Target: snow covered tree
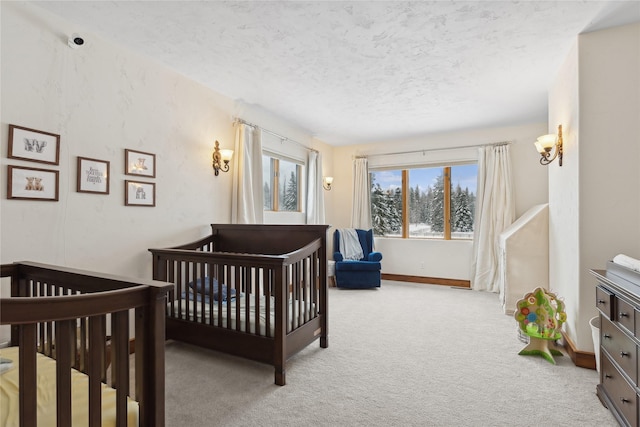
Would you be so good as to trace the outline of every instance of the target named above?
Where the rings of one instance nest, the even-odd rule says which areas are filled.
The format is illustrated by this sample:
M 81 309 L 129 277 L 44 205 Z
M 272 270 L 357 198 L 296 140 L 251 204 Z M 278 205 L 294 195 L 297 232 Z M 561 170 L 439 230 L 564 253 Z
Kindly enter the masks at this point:
M 389 190 L 383 190 L 381 186 L 372 179 L 371 208 L 373 230 L 375 235 L 387 235 L 395 233 L 401 230 L 402 222 L 402 217 L 401 212 L 402 206 L 401 189 L 395 191 Z
M 440 174 L 436 179 L 436 182 L 433 187 L 432 193 L 431 204 L 429 212 L 429 221 L 432 231 L 437 232 L 444 232 L 444 175 Z
M 389 207 L 385 202 L 385 194 L 380 185 L 376 183 L 373 188 L 371 196 L 372 222 L 375 235 L 384 235 L 391 231 L 390 222 L 390 212 Z
M 289 211 L 298 211 L 298 195 L 297 178 L 294 172 L 291 172 L 290 178 L 286 184 L 283 189 L 282 210 Z
M 273 209 L 272 204 L 272 198 L 270 190 L 270 185 L 265 182 L 263 186 L 263 206 L 264 210 L 271 210 Z
M 402 191 L 400 188 L 396 188 L 392 195 L 389 191 L 389 196 L 391 199 L 393 208 L 390 219 L 391 231 L 395 233 L 401 232 L 402 226 L 402 213 L 403 209 L 402 202 Z
M 452 213 L 451 218 L 451 227 L 453 232 L 473 232 L 473 224 L 474 216 L 470 204 L 470 194 L 468 188 L 463 191 L 458 183 L 455 191 L 452 193 L 451 200 Z

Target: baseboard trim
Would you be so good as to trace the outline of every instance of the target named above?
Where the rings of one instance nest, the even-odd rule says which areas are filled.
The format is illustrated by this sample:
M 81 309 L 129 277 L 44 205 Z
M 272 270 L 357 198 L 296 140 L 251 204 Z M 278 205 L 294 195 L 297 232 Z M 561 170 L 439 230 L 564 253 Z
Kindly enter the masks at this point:
M 470 281 L 466 280 L 439 278 L 393 274 L 382 273 L 381 278 L 385 280 L 408 282 L 425 284 L 438 285 L 458 287 L 465 288 L 470 288 Z
M 575 345 L 569 337 L 563 332 L 562 332 L 564 347 L 575 366 L 596 370 L 596 363 L 595 354 L 592 352 L 581 351 L 576 349 Z

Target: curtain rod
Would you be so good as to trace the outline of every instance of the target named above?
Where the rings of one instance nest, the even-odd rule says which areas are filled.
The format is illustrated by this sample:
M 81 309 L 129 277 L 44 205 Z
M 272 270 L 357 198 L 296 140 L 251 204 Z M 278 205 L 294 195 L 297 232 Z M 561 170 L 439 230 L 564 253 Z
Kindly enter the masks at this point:
M 251 123 L 239 118 L 234 118 L 233 124 L 241 123 L 254 128 L 257 128 L 266 133 L 268 133 L 278 138 L 283 142 L 288 141 L 300 146 L 305 149 L 314 152 L 318 153 L 318 150 L 309 147 L 304 144 L 272 131 L 264 128 L 258 125 Z
M 415 150 L 399 152 L 384 153 L 365 155 L 360 155 L 354 157 L 356 158 L 362 158 L 393 155 L 411 154 L 431 152 L 441 151 L 448 150 L 454 150 L 470 148 L 478 148 L 482 147 L 495 146 L 509 145 L 513 142 L 507 141 L 495 143 L 490 144 L 472 145 L 459 146 L 449 147 L 445 147 L 429 149 Z

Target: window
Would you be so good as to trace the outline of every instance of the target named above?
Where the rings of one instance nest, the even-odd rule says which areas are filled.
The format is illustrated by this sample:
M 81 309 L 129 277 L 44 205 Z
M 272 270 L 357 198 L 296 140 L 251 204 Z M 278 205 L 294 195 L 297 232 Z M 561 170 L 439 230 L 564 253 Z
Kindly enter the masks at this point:
M 375 171 L 370 173 L 371 185 L 371 206 L 374 231 L 375 235 L 413 238 L 471 239 L 473 235 L 476 190 L 477 186 L 477 163 L 464 165 L 396 170 Z
M 263 175 L 264 211 L 276 211 L 301 212 L 300 202 L 301 200 L 300 181 L 302 174 L 302 165 L 293 161 L 267 154 L 263 154 Z

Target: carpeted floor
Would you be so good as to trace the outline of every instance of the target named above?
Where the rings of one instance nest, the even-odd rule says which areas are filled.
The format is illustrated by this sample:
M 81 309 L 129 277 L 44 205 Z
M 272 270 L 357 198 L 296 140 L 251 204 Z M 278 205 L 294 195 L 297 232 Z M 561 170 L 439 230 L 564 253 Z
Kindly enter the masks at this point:
M 321 349 L 317 341 L 289 360 L 287 368 L 287 386 L 274 386 L 273 367 L 173 341 L 168 342 L 166 348 L 166 402 L 167 426 L 496 426 L 532 425 L 596 427 L 618 426 L 613 417 L 594 394 L 598 379 L 596 371 L 575 367 L 567 356 L 557 358 L 555 366 L 539 357 L 517 355 L 524 344 L 518 340 L 515 319 L 501 313 L 497 295 L 439 286 L 383 281 L 382 288 L 373 290 L 344 290 L 329 288 L 329 348 Z

